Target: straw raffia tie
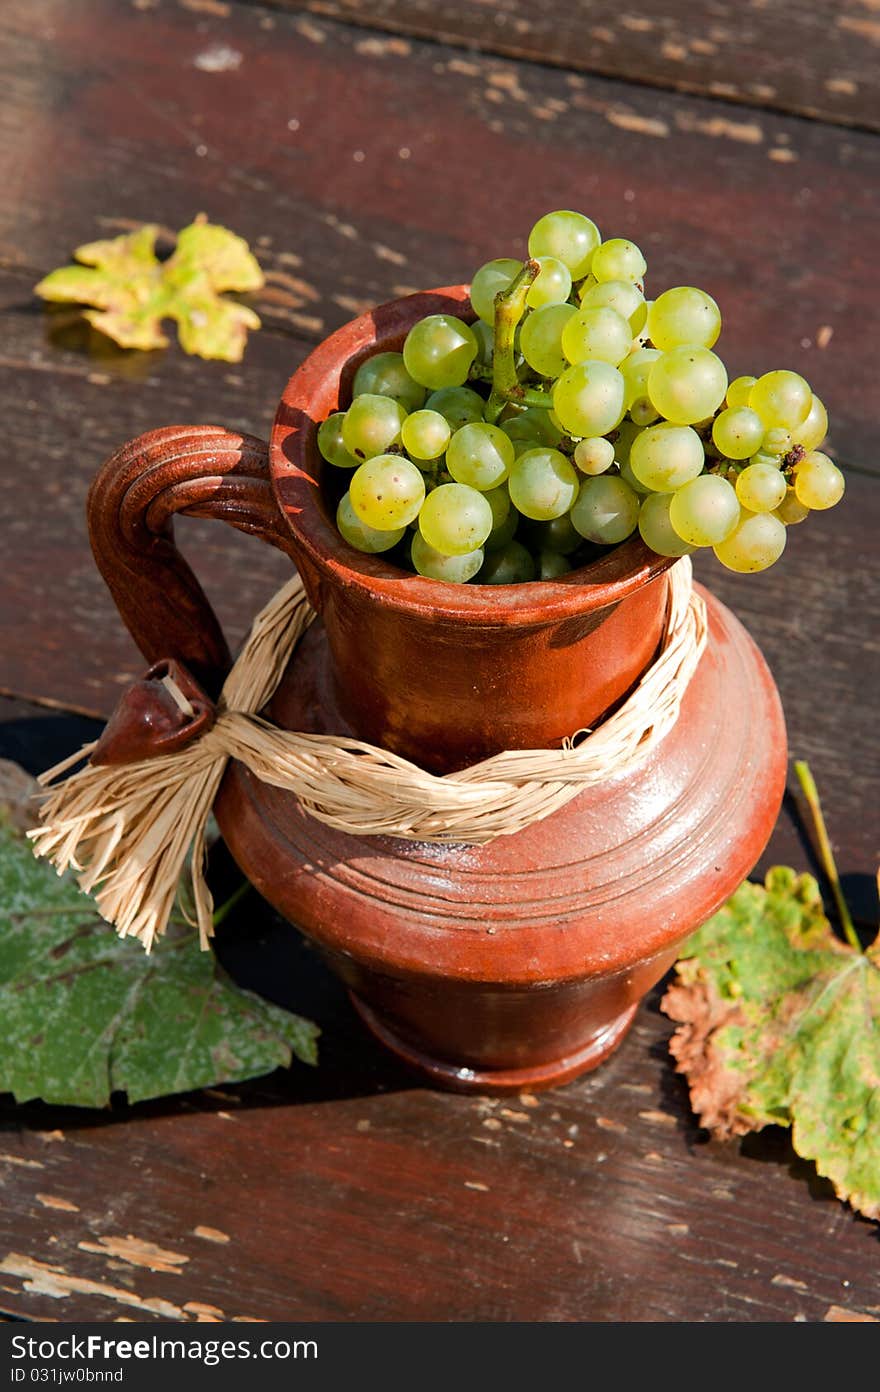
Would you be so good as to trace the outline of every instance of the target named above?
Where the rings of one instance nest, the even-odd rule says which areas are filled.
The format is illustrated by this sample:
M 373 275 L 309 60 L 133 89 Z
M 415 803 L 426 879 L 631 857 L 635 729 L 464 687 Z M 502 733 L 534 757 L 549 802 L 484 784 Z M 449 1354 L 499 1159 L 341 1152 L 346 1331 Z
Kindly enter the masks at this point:
M 180 751 L 125 765 L 84 765 L 49 795 L 40 812 L 43 825 L 30 833 L 36 854 L 48 858 L 61 873 L 73 866 L 83 890 L 94 891 L 99 910 L 121 935 L 139 937 L 148 950 L 165 930 L 189 849 L 196 916 L 203 947 L 211 935 L 213 902 L 204 877 L 206 822 L 229 758 L 242 762 L 260 781 L 291 791 L 314 818 L 350 834 L 391 836 L 413 840 L 480 844 L 516 832 L 554 813 L 582 792 L 643 759 L 675 724 L 684 694 L 706 645 L 706 615 L 703 600 L 693 591 L 691 562 L 684 557 L 670 571 L 668 617 L 659 653 L 622 705 L 597 728 L 566 740 L 562 748 L 504 752 L 459 772 L 438 777 L 387 751 L 349 737 L 285 732 L 255 713 L 270 699 L 298 642 L 315 616 L 298 575 L 285 585 L 261 611 L 222 689 L 215 725 Z M 94 742 L 40 777 L 47 786 L 94 750 Z

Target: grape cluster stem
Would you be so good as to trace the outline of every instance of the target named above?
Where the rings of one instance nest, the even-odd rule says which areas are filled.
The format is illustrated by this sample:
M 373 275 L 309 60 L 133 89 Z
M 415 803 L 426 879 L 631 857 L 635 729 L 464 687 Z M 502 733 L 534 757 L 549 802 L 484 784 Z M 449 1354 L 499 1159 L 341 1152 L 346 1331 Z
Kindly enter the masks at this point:
M 527 259 L 507 290 L 498 292 L 495 298 L 494 340 L 492 389 L 485 412 L 486 421 L 495 424 L 508 402 L 548 409 L 553 405 L 549 393 L 525 387 L 519 380 L 516 368 L 514 349 L 515 332 L 526 309 L 527 295 L 541 268 L 537 259 Z

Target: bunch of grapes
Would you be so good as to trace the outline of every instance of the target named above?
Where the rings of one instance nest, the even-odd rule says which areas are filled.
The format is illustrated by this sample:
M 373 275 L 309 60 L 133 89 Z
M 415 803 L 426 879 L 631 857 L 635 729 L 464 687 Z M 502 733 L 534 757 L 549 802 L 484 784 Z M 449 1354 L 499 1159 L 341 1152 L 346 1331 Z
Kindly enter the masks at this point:
M 459 583 L 500 584 L 556 578 L 638 531 L 651 550 L 673 558 L 707 546 L 726 567 L 741 572 L 765 570 L 783 554 L 787 527 L 840 501 L 844 475 L 819 447 L 828 429 L 826 409 L 801 375 L 785 369 L 729 381 L 724 364 L 714 351 L 722 317 L 713 298 L 696 287 L 674 287 L 649 302 L 644 295 L 645 258 L 633 241 L 617 238 L 603 241 L 593 221 L 578 212 L 546 213 L 530 231 L 527 262 L 496 258 L 477 269 L 471 285 L 472 324 L 450 314 L 427 315 L 410 329 L 401 352 L 380 352 L 362 363 L 354 379 L 352 405 L 320 424 L 318 450 L 333 468 L 352 473 L 335 515 L 340 533 L 355 549 L 388 557 L 426 577 Z

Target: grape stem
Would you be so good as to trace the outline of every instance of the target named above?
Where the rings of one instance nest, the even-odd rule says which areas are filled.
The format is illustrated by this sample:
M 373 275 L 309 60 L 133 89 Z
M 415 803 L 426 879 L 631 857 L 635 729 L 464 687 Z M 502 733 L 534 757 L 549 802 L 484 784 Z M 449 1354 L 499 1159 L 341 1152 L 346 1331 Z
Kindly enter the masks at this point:
M 827 830 L 815 781 L 808 764 L 804 761 L 795 761 L 794 768 L 812 818 L 822 867 L 831 887 L 841 925 L 848 943 L 858 952 L 862 952 L 862 947 L 843 893 L 833 852 Z
M 492 389 L 485 412 L 486 419 L 491 423 L 495 423 L 508 402 L 549 409 L 553 404 L 549 393 L 526 387 L 518 380 L 514 352 L 515 331 L 525 311 L 528 292 L 540 271 L 538 260 L 528 259 L 507 289 L 498 293 L 495 298 L 494 341 L 492 375 Z

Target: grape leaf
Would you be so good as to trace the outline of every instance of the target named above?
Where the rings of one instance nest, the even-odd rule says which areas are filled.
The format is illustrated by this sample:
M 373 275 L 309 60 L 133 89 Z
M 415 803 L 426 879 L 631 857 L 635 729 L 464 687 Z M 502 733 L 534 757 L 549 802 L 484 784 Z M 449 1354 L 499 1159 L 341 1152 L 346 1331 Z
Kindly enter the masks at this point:
M 84 311 L 87 321 L 123 347 L 145 350 L 167 347 L 168 341 L 161 328 L 162 319 L 176 320 L 182 348 L 189 354 L 235 362 L 242 359 L 248 330 L 260 328 L 260 320 L 252 308 L 221 297 L 225 291 L 244 292 L 259 289 L 264 282 L 260 267 L 244 240 L 222 226 L 209 224 L 202 215 L 178 234 L 175 250 L 167 260 L 160 262 L 154 253 L 159 227 L 148 224 L 129 234 L 80 246 L 73 254 L 79 263 L 52 271 L 34 289 L 45 300 L 95 306 Z
M 764 886 L 746 882 L 721 910 L 690 939 L 676 967 L 677 978 L 663 999 L 662 1008 L 679 1025 L 669 1045 L 679 1071 L 687 1076 L 693 1107 L 703 1125 L 721 1139 L 774 1124 L 791 1127 L 794 1150 L 834 1184 L 836 1194 L 868 1217 L 880 1220 L 880 936 L 864 954 L 836 938 L 826 917 L 814 877 L 779 866 L 768 873 Z
M 210 952 L 202 952 L 192 928 L 177 928 L 146 958 L 139 943 L 116 940 L 88 895 L 81 893 L 70 876 L 58 878 L 5 823 L 0 822 L 0 1092 L 11 1092 L 19 1103 L 38 1098 L 51 1104 L 105 1107 L 114 1091 L 125 1091 L 131 1102 L 257 1076 L 290 1064 L 292 1055 L 314 1065 L 318 1027 L 235 986 Z

